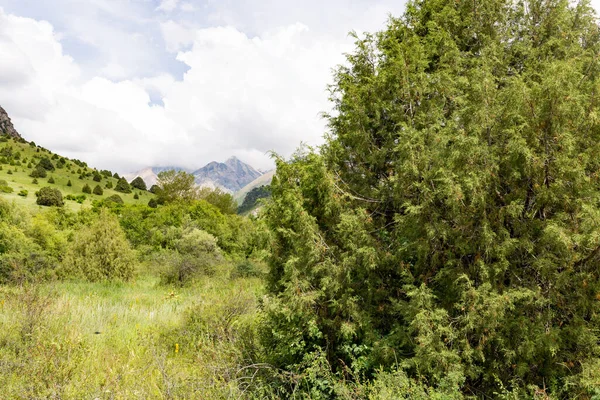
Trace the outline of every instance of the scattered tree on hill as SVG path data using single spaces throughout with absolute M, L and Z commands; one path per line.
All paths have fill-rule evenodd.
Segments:
M 155 198 L 151 198 L 148 203 L 148 207 L 153 208 L 157 208 L 158 206 L 158 204 Z
M 56 169 L 55 168 L 51 161 L 48 157 L 42 157 L 37 165 L 37 168 L 41 168 L 40 167 L 47 171 L 53 171 Z
M 30 174 L 30 177 L 37 178 L 46 178 L 47 174 L 46 170 L 38 165 Z
M 102 176 L 96 171 L 94 171 L 93 178 L 94 181 L 97 182 L 101 182 L 102 178 Z
M 109 203 L 120 204 L 124 204 L 124 202 L 122 198 L 119 195 L 115 194 L 110 196 L 104 199 L 104 202 Z
M 90 194 L 92 193 L 91 187 L 86 183 L 83 187 L 82 190 L 83 193 Z
M 44 206 L 54 206 L 61 207 L 64 205 L 62 193 L 57 189 L 49 187 L 44 187 L 35 193 L 37 199 L 36 204 Z
M 73 186 L 72 185 L 72 184 L 71 180 L 68 180 L 67 185 L 69 187 Z
M 113 188 L 113 184 L 112 181 L 108 181 L 105 186 L 106 189 L 111 189 Z
M 135 177 L 137 178 L 133 179 L 131 183 L 130 182 L 131 187 L 142 190 L 146 191 L 147 189 L 147 187 L 145 181 L 140 177 Z
M 117 183 L 114 190 L 122 193 L 131 193 L 131 188 L 129 184 L 124 178 L 120 178 Z
M 96 185 L 93 190 L 93 194 L 98 195 L 103 195 L 103 189 L 99 186 L 101 185 Z
M 138 198 L 139 200 L 139 195 L 136 193 L 135 193 L 133 198 L 137 200 Z
M 55 183 L 55 181 L 53 177 L 52 176 L 48 179 L 48 183 L 53 184 Z

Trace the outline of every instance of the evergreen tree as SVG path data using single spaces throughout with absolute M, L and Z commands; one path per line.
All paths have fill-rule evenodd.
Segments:
M 96 185 L 93 190 L 93 194 L 98 195 L 103 195 L 103 189 L 99 186 L 101 185 Z
M 115 190 L 122 193 L 131 193 L 131 188 L 129 184 L 124 178 L 120 178 L 117 183 L 115 187 Z
M 275 239 L 268 284 L 272 295 L 265 302 L 266 323 L 261 334 L 272 364 L 296 373 L 313 373 L 324 365 L 337 377 L 370 376 L 379 368 L 396 368 L 414 384 L 445 393 L 438 398 L 467 396 L 532 398 L 542 393 L 557 398 L 591 398 L 600 380 L 600 269 L 600 193 L 599 189 L 600 139 L 597 92 L 600 81 L 600 34 L 588 1 L 573 6 L 566 1 L 540 0 L 441 1 L 411 1 L 403 18 L 391 19 L 385 31 L 358 39 L 356 50 L 336 72 L 331 92 L 335 111 L 329 118 L 330 133 L 322 155 L 300 153 L 289 162 L 278 160 L 267 217 Z M 312 388 L 331 395 L 336 389 L 321 379 Z
M 90 194 L 92 193 L 91 187 L 86 183 L 83 187 L 82 190 L 83 193 Z
M 49 187 L 44 187 L 35 193 L 37 198 L 36 204 L 46 206 L 53 206 L 62 207 L 64 204 L 62 194 L 59 190 Z
M 132 187 L 137 189 L 146 191 L 147 189 L 146 183 L 144 182 L 143 178 L 139 177 L 137 177 L 130 183 L 131 187 Z

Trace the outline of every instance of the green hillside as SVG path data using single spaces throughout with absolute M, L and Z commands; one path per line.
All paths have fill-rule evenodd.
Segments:
M 119 180 L 109 171 L 102 171 L 92 168 L 82 161 L 65 158 L 39 146 L 4 136 L 0 144 L 0 182 L 5 181 L 10 190 L 4 186 L 4 190 L 0 192 L 0 196 L 10 201 L 14 201 L 30 208 L 37 208 L 35 192 L 46 186 L 59 189 L 65 200 L 65 207 L 75 211 L 85 206 L 91 206 L 94 201 L 101 200 L 117 194 L 127 204 L 146 204 L 154 195 L 149 192 L 132 188 L 130 193 L 124 193 L 115 190 Z M 46 177 L 39 177 L 35 178 L 31 176 L 42 159 L 50 159 L 52 170 L 46 170 Z M 101 195 L 92 193 L 96 186 L 100 187 L 103 193 Z M 86 185 L 91 189 L 91 193 L 84 193 L 83 190 Z M 68 200 L 69 195 L 80 198 L 76 200 Z M 67 184 L 71 181 L 71 187 Z M 137 193 L 138 199 L 134 198 Z

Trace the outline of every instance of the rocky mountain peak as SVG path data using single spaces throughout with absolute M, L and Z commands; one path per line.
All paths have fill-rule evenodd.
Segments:
M 0 134 L 7 135 L 16 138 L 20 139 L 22 138 L 19 133 L 15 129 L 10 118 L 5 110 L 0 106 Z

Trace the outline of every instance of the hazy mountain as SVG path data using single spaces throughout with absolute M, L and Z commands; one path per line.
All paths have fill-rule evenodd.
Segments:
M 216 162 L 212 162 L 192 173 L 195 177 L 195 181 L 199 186 L 214 187 L 218 187 L 228 192 L 232 193 L 236 192 L 246 185 L 262 175 L 262 174 L 251 166 L 244 163 L 235 157 L 232 157 L 223 163 Z
M 256 179 L 264 175 L 251 166 L 241 161 L 235 157 L 231 157 L 226 162 L 218 162 L 214 161 L 201 168 L 191 172 L 195 179 L 197 185 L 203 187 L 219 188 L 229 193 L 234 193 Z M 173 166 L 165 167 L 149 167 L 132 174 L 128 174 L 124 175 L 129 182 L 138 176 L 142 177 L 148 186 L 155 184 L 157 180 L 157 176 L 161 171 L 172 170 L 186 170 L 182 168 Z
M 0 134 L 8 135 L 13 137 L 20 139 L 22 138 L 18 132 L 15 129 L 6 111 L 0 106 Z

